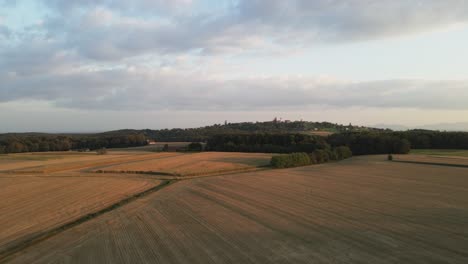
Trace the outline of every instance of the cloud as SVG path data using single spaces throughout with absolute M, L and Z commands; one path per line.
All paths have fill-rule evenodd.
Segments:
M 204 111 L 233 110 L 298 109 L 319 105 L 332 106 L 336 108 L 355 107 L 436 109 L 451 109 L 468 110 L 468 81 L 389 80 L 366 82 L 355 82 L 288 76 L 284 77 L 254 78 L 232 80 L 218 79 L 192 74 L 179 73 L 174 71 L 168 72 L 158 69 L 138 68 L 140 69 L 127 69 L 92 71 L 84 71 L 62 74 L 25 76 L 4 75 L 0 77 L 3 81 L 0 96 L 1 102 L 24 100 L 32 100 L 47 101 L 61 107 L 83 109 L 124 110 L 197 110 Z
M 246 0 L 239 3 L 239 18 L 246 23 L 264 27 L 270 30 L 279 31 L 285 35 L 290 34 L 298 36 L 305 34 L 305 38 L 317 41 L 349 41 L 363 39 L 371 39 L 426 31 L 456 23 L 467 22 L 468 18 L 468 2 L 461 0 L 448 0 L 444 1 L 434 0 L 417 1 L 411 0 L 381 0 L 377 1 L 369 0 L 353 0 L 341 1 L 319 0 L 314 1 L 302 0 L 283 1 L 279 0 Z
M 42 2 L 50 10 L 40 24 L 12 32 L 6 26 L 0 25 L 0 40 L 10 40 L 0 42 L 0 102 L 27 100 L 47 101 L 61 107 L 83 109 L 130 110 L 134 109 L 239 110 L 302 108 L 314 105 L 327 105 L 337 107 L 417 108 L 422 109 L 468 109 L 468 81 L 385 80 L 368 82 L 330 81 L 314 78 L 284 77 L 256 78 L 242 77 L 231 80 L 215 77 L 216 73 L 208 71 L 201 76 L 197 70 L 188 71 L 177 68 L 167 72 L 162 65 L 164 60 L 173 61 L 180 56 L 215 57 L 246 52 L 267 54 L 275 49 L 288 50 L 298 47 L 306 48 L 325 43 L 346 43 L 354 41 L 384 38 L 427 31 L 468 21 L 468 3 L 463 0 L 428 0 L 424 1 L 404 0 L 350 0 L 346 1 L 326 0 L 238 0 L 215 12 L 206 8 L 196 9 L 199 1 L 182 0 L 172 1 L 157 0 L 77 1 L 52 0 Z M 148 67 L 144 63 L 154 58 Z
M 9 28 L 5 26 L 0 24 L 0 39 L 2 38 L 6 39 L 10 37 L 11 31 L 8 29 Z
M 468 3 L 463 0 L 427 0 L 423 1 L 405 0 L 396 1 L 392 0 L 355 0 L 341 1 L 319 0 L 293 0 L 289 1 L 275 0 L 241 0 L 232 5 L 226 5 L 222 12 L 206 10 L 195 12 L 194 7 L 200 2 L 187 0 L 165 1 L 160 0 L 154 1 L 145 0 L 131 1 L 92 1 L 88 0 L 74 1 L 55 0 L 43 2 L 55 11 L 55 15 L 49 17 L 45 24 L 49 36 L 60 37 L 69 49 L 77 50 L 84 57 L 96 60 L 119 60 L 144 54 L 155 54 L 162 55 L 195 52 L 202 54 L 237 53 L 245 51 L 265 52 L 265 49 L 275 48 L 290 49 L 295 47 L 306 48 L 326 43 L 344 43 L 352 41 L 377 39 L 423 32 L 467 22 L 468 18 Z
M 192 5 L 192 0 L 173 0 L 169 1 L 165 0 L 134 0 L 130 1 L 124 0 L 115 0 L 111 1 L 107 0 L 81 0 L 77 1 L 61 0 L 43 0 L 43 3 L 52 9 L 60 13 L 67 14 L 85 9 L 91 9 L 97 6 L 108 8 L 120 13 L 124 13 L 136 15 L 147 14 L 163 14 L 168 12 L 173 13 L 177 13 L 180 11 L 189 9 Z
M 8 7 L 15 6 L 17 4 L 17 0 L 0 0 L 0 6 L 4 6 Z

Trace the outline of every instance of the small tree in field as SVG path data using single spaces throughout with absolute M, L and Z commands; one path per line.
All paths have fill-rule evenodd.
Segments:
M 163 147 L 162 151 L 167 152 L 169 151 L 169 145 L 167 144 L 166 143 Z
M 99 149 L 96 151 L 98 155 L 103 155 L 107 154 L 107 149 L 106 148 L 103 148 Z
M 202 151 L 203 149 L 203 145 L 201 143 L 197 142 L 193 142 L 191 143 L 187 146 L 187 150 L 190 151 Z

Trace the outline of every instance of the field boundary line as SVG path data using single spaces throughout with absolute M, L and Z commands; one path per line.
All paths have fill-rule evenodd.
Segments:
M 395 160 L 391 161 L 394 162 L 405 163 L 412 164 L 429 165 L 440 166 L 453 167 L 464 168 L 468 168 L 468 165 L 458 164 L 442 163 L 432 162 L 414 161 L 409 161 Z
M 126 171 L 100 170 L 92 172 L 98 174 L 120 174 L 124 175 L 129 174 L 139 175 L 156 176 L 155 179 L 166 180 L 187 180 L 200 178 L 207 177 L 213 177 L 227 175 L 261 171 L 271 169 L 270 165 L 264 165 L 266 166 L 261 166 L 250 168 L 237 169 L 222 171 L 216 171 L 207 173 L 199 174 L 190 174 L 184 175 L 172 173 L 165 172 L 149 171 Z
M 0 251 L 0 263 L 9 260 L 14 257 L 14 255 L 36 244 L 46 240 L 54 236 L 70 229 L 84 223 L 94 219 L 100 216 L 110 212 L 138 199 L 160 190 L 173 184 L 177 181 L 167 180 L 158 185 L 138 193 L 132 195 L 106 207 L 97 211 L 81 216 L 76 219 L 45 231 L 41 232 L 21 241 L 13 242 L 8 246 L 4 249 Z

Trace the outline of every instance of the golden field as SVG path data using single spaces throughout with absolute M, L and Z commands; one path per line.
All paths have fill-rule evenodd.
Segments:
M 111 151 L 106 155 L 75 153 L 14 154 L 0 157 L 0 262 L 5 263 L 429 263 L 468 263 L 468 168 L 446 165 L 454 157 L 436 157 L 443 165 L 426 163 L 430 157 L 418 155 L 395 156 L 395 160 L 415 161 L 420 163 L 389 162 L 386 156 L 361 156 L 340 162 L 282 170 L 272 170 L 266 167 L 272 154 L 224 153 L 216 152 L 194 153 L 158 153 L 134 151 Z M 181 176 L 167 177 L 171 184 L 165 185 L 156 174 L 139 174 L 126 172 L 162 172 Z M 135 198 L 127 203 L 121 203 L 130 197 Z
M 151 193 L 117 209 L 68 229 L 40 242 L 31 244 L 22 250 L 3 259 L 5 263 L 444 263 L 465 264 L 468 260 L 468 169 L 445 166 L 403 163 L 386 161 L 386 156 L 362 156 L 336 163 L 281 170 L 266 170 L 178 181 L 156 192 Z M 221 153 L 206 153 L 206 159 L 212 158 Z M 143 166 L 132 162 L 124 165 Z
M 101 170 L 111 172 L 148 172 L 172 174 L 176 176 L 191 176 L 230 172 L 240 171 L 257 168 L 264 166 L 268 166 L 272 155 L 270 154 L 246 153 L 205 152 L 203 153 L 183 154 L 175 155 L 165 158 L 148 159 L 143 161 L 129 162 L 122 164 L 114 165 L 100 168 Z

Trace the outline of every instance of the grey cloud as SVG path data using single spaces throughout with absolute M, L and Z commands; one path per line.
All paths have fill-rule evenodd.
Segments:
M 241 0 L 235 5 L 228 8 L 222 13 L 207 13 L 199 14 L 164 12 L 164 10 L 183 6 L 188 7 L 193 3 L 187 0 L 171 1 L 88 1 L 69 1 L 55 0 L 46 4 L 58 8 L 58 16 L 47 22 L 49 34 L 55 36 L 62 34 L 68 48 L 78 50 L 83 56 L 97 60 L 116 60 L 148 53 L 161 54 L 181 53 L 200 50 L 205 54 L 220 52 L 235 52 L 252 49 L 265 49 L 261 42 L 271 42 L 287 50 L 292 46 L 306 47 L 317 43 L 332 42 L 336 43 L 366 39 L 373 39 L 425 31 L 458 23 L 465 23 L 468 19 L 468 2 L 461 0 L 427 0 L 423 1 L 407 0 L 350 0 L 346 1 L 328 0 L 292 0 L 288 1 L 276 0 Z M 142 18 L 134 13 L 127 13 L 122 10 L 131 10 L 143 12 L 150 9 L 159 19 Z M 98 11 L 105 11 L 107 15 L 121 15 L 111 22 L 105 23 L 104 15 Z M 77 7 L 85 8 L 88 12 L 83 12 Z M 251 41 L 254 37 L 260 46 Z
M 14 48 L 5 48 L 0 51 L 0 73 L 8 73 L 20 76 L 24 76 L 42 74 L 52 75 L 57 72 L 71 70 L 85 63 L 85 61 L 81 59 L 75 54 L 72 51 L 64 49 L 57 43 L 48 43 L 40 41 L 32 41 L 26 45 L 24 44 Z
M 180 9 L 188 8 L 193 4 L 191 0 L 136 0 L 129 1 L 127 0 L 80 0 L 76 1 L 64 0 L 43 0 L 43 3 L 53 9 L 68 14 L 78 9 L 87 8 L 91 8 L 97 6 L 101 6 L 121 12 L 133 14 L 162 14 L 169 11 L 174 12 Z
M 468 2 L 461 0 L 448 0 L 444 1 L 434 0 L 417 1 L 413 0 L 381 0 L 377 1 L 371 0 L 349 0 L 345 1 L 331 0 L 318 0 L 314 1 L 306 0 L 293 0 L 289 1 L 273 0 L 246 0 L 240 2 L 239 6 L 241 21 L 250 21 L 255 24 L 290 31 L 305 33 L 309 32 L 312 39 L 327 41 L 365 39 L 369 39 L 429 30 L 455 23 L 468 21 Z
M 337 107 L 354 107 L 407 108 L 432 109 L 468 109 L 468 81 L 391 80 L 367 82 L 323 82 L 319 80 L 300 78 L 277 79 L 279 78 L 239 80 L 216 80 L 183 74 L 168 74 L 157 71 L 141 71 L 110 70 L 106 71 L 93 71 L 51 75 L 38 75 L 20 78 L 8 75 L 0 76 L 3 81 L 0 90 L 0 100 L 4 102 L 28 99 L 50 101 L 62 107 L 85 109 L 132 110 L 158 110 L 162 109 L 179 110 L 248 110 L 298 108 L 319 105 L 327 105 Z
M 0 39 L 3 38 L 8 39 L 11 33 L 12 32 L 8 29 L 9 28 L 5 26 L 0 24 Z

